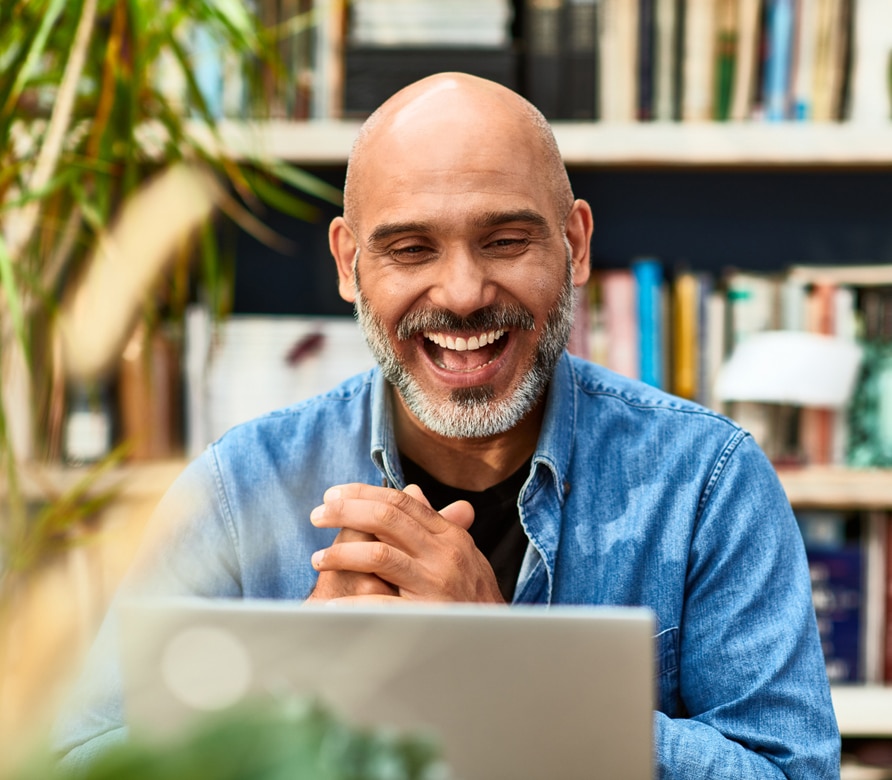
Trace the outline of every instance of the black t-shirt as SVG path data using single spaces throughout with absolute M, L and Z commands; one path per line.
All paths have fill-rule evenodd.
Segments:
M 436 480 L 413 461 L 400 454 L 406 484 L 417 484 L 435 509 L 440 509 L 458 500 L 467 500 L 474 507 L 475 519 L 469 531 L 477 547 L 488 560 L 494 571 L 503 598 L 510 603 L 512 599 L 528 540 L 520 523 L 517 502 L 520 490 L 529 473 L 529 460 L 505 480 L 483 491 L 473 491 L 448 486 Z

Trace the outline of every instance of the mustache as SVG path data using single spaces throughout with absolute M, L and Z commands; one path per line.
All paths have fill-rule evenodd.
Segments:
M 503 304 L 484 307 L 466 316 L 460 316 L 449 310 L 436 308 L 416 311 L 406 315 L 397 323 L 396 334 L 398 339 L 407 340 L 424 331 L 484 331 L 506 329 L 535 330 L 535 320 L 533 314 L 525 307 L 515 304 Z

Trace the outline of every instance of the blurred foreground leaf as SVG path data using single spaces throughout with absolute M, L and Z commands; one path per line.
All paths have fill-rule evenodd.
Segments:
M 176 739 L 161 741 L 132 740 L 110 749 L 91 768 L 87 774 L 76 776 L 82 780 L 258 780 L 448 780 L 450 775 L 433 740 L 421 735 L 402 734 L 388 729 L 362 729 L 348 726 L 317 704 L 302 699 L 267 703 L 254 702 L 202 719 Z M 71 776 L 42 763 L 30 766 L 14 780 L 62 780 Z

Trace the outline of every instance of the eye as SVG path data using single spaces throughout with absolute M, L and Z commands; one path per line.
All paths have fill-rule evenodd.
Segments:
M 410 244 L 391 247 L 387 252 L 395 261 L 408 264 L 421 262 L 430 259 L 434 254 L 434 250 L 430 247 L 423 244 Z
M 500 236 L 490 240 L 485 244 L 484 249 L 486 252 L 497 256 L 513 256 L 521 253 L 526 250 L 530 242 L 528 238 L 522 237 Z

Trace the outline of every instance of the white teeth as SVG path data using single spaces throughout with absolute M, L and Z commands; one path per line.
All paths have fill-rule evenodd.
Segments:
M 500 329 L 479 334 L 479 336 L 472 336 L 466 339 L 463 337 L 455 337 L 436 332 L 425 332 L 425 337 L 442 348 L 458 351 L 472 351 L 493 343 L 504 335 L 505 331 Z

